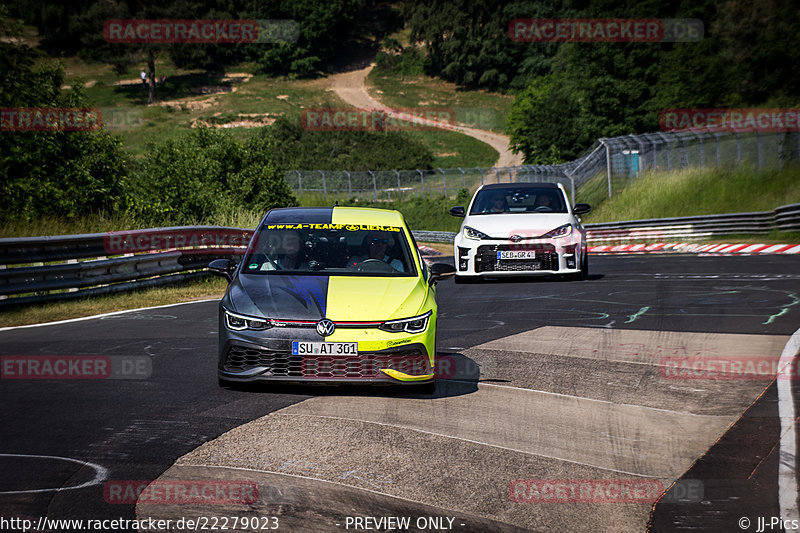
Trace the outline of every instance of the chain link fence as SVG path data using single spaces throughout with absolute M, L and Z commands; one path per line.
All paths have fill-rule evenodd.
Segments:
M 664 172 L 692 167 L 729 166 L 745 163 L 751 164 L 759 170 L 782 168 L 787 161 L 800 159 L 800 132 L 782 133 L 735 133 L 692 130 L 679 132 L 660 132 L 600 139 L 578 159 L 567 163 L 552 165 L 526 165 L 510 167 L 348 171 L 342 170 L 292 170 L 285 173 L 286 181 L 297 195 L 319 195 L 326 199 L 346 198 L 376 201 L 393 200 L 412 196 L 425 197 L 439 196 L 454 197 L 460 189 L 467 189 L 470 193 L 483 183 L 524 182 L 561 182 L 575 199 L 575 189 L 590 179 L 602 174 L 606 177 L 609 198 L 612 194 L 612 178 L 635 178 L 646 172 Z

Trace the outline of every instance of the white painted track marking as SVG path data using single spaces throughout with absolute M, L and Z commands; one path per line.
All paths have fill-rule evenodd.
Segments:
M 780 359 L 781 371 L 777 380 L 779 414 L 781 433 L 779 452 L 778 479 L 778 495 L 781 517 L 786 521 L 800 519 L 800 514 L 797 507 L 798 495 L 796 461 L 796 441 L 795 436 L 796 414 L 792 392 L 792 362 L 800 350 L 800 329 L 798 329 L 787 342 Z M 780 374 L 785 374 L 784 378 Z
M 73 486 L 13 491 L 0 491 L 0 495 L 40 493 L 49 492 L 57 492 L 69 490 L 73 490 L 93 486 L 101 483 L 107 479 L 108 475 L 108 470 L 104 467 L 100 465 L 71 458 L 57 456 L 41 455 L 15 454 L 10 454 L 0 453 L 0 457 L 13 457 L 56 460 L 74 463 L 89 467 L 95 470 L 95 477 L 91 480 L 81 484 Z
M 100 318 L 134 312 L 165 308 L 182 305 L 215 301 L 220 301 L 217 299 L 206 299 L 202 300 L 197 300 L 186 302 L 182 302 L 171 304 L 118 311 L 100 314 L 57 321 L 43 323 L 15 326 L 4 327 L 0 328 L 0 332 L 10 330 L 64 324 Z

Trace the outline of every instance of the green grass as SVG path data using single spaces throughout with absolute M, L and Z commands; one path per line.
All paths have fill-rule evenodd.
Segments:
M 241 209 L 219 214 L 214 220 L 206 221 L 195 220 L 181 221 L 167 219 L 161 220 L 140 220 L 125 212 L 111 214 L 99 213 L 68 219 L 42 216 L 30 221 L 11 219 L 5 219 L 0 222 L 0 238 L 84 234 L 161 227 L 189 225 L 215 225 L 245 228 L 255 228 L 263 216 L 264 212 Z
M 184 135 L 194 126 L 205 124 L 218 127 L 237 122 L 248 124 L 228 129 L 240 138 L 280 116 L 299 117 L 303 109 L 315 107 L 349 107 L 329 89 L 327 79 L 301 80 L 254 75 L 255 65 L 250 63 L 230 67 L 227 73 L 244 73 L 253 75 L 248 81 L 230 80 L 204 71 L 179 69 L 166 57 L 156 58 L 156 76 L 167 75 L 166 83 L 156 85 L 157 104 L 147 105 L 148 91 L 139 81 L 139 73 L 145 64 L 132 65 L 126 72 L 116 73 L 109 64 L 88 62 L 74 56 L 59 58 L 42 58 L 43 62 L 60 61 L 65 68 L 65 85 L 84 84 L 87 97 L 91 105 L 101 108 L 108 130 L 120 137 L 126 150 L 135 158 L 145 154 L 148 142 L 158 143 Z M 432 91 L 438 100 L 435 106 L 455 107 L 459 121 L 494 127 L 497 117 L 504 117 L 513 97 L 473 91 L 455 91 L 454 86 L 430 78 L 420 79 L 415 92 L 421 98 Z M 438 130 L 409 132 L 427 146 L 435 155 L 434 167 L 444 168 L 490 166 L 496 162 L 498 155 L 493 148 L 462 133 Z M 391 88 L 395 85 L 390 76 L 382 82 Z M 220 92 L 201 94 L 209 89 Z
M 578 195 L 582 200 L 590 198 L 594 201 L 593 211 L 583 218 L 586 223 L 744 212 L 767 211 L 783 205 L 800 202 L 800 165 L 793 164 L 781 170 L 770 170 L 759 172 L 748 166 L 733 168 L 695 168 L 667 173 L 649 173 L 627 182 L 612 183 L 612 199 L 603 198 L 599 191 L 606 187 L 605 176 L 600 175 L 582 187 Z
M 167 78 L 166 84 L 157 88 L 158 104 L 146 106 L 147 92 L 141 85 L 113 86 L 99 84 L 85 90 L 92 103 L 103 109 L 105 115 L 114 118 L 122 117 L 111 131 L 122 138 L 125 148 L 135 156 L 145 153 L 147 142 L 160 142 L 185 134 L 195 125 L 204 123 L 219 126 L 241 120 L 268 123 L 282 115 L 299 117 L 302 108 L 345 105 L 333 93 L 325 90 L 324 80 L 301 81 L 255 75 L 247 82 L 221 81 L 220 77 L 202 73 L 184 73 Z M 238 136 L 245 136 L 261 126 L 256 124 L 251 127 L 226 128 Z M 228 92 L 204 95 L 197 92 L 203 87 L 216 87 Z
M 88 297 L 69 301 L 34 304 L 4 308 L 0 316 L 0 327 L 14 326 L 47 322 L 89 316 L 117 311 L 207 299 L 220 299 L 224 293 L 228 282 L 215 276 L 164 287 L 136 290 L 123 293 Z
M 371 95 L 391 107 L 415 107 L 454 108 L 458 122 L 468 126 L 500 133 L 505 133 L 505 119 L 515 97 L 509 95 L 480 91 L 459 89 L 455 84 L 426 76 L 410 77 L 373 69 L 367 79 L 368 89 Z
M 433 153 L 435 157 L 433 167 L 447 169 L 461 167 L 492 167 L 499 157 L 498 151 L 485 143 L 461 133 L 449 131 L 438 130 L 436 131 L 412 131 L 407 133 L 425 144 Z

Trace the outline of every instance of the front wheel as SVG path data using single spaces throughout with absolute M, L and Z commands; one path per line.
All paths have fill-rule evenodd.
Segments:
M 579 279 L 584 280 L 588 279 L 589 274 L 588 257 L 588 251 L 583 253 L 581 264 L 581 270 L 579 275 Z
M 580 271 L 577 273 L 568 275 L 566 278 L 568 280 L 575 281 L 579 281 L 588 279 L 588 254 L 584 253 L 582 257 L 581 262 Z

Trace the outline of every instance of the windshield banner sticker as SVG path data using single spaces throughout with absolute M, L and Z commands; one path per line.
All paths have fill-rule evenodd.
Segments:
M 349 231 L 377 231 L 402 232 L 400 227 L 376 225 L 352 224 L 315 223 L 298 223 L 296 224 L 270 224 L 265 227 L 269 230 L 300 230 L 304 229 L 319 230 L 340 230 L 345 229 Z

